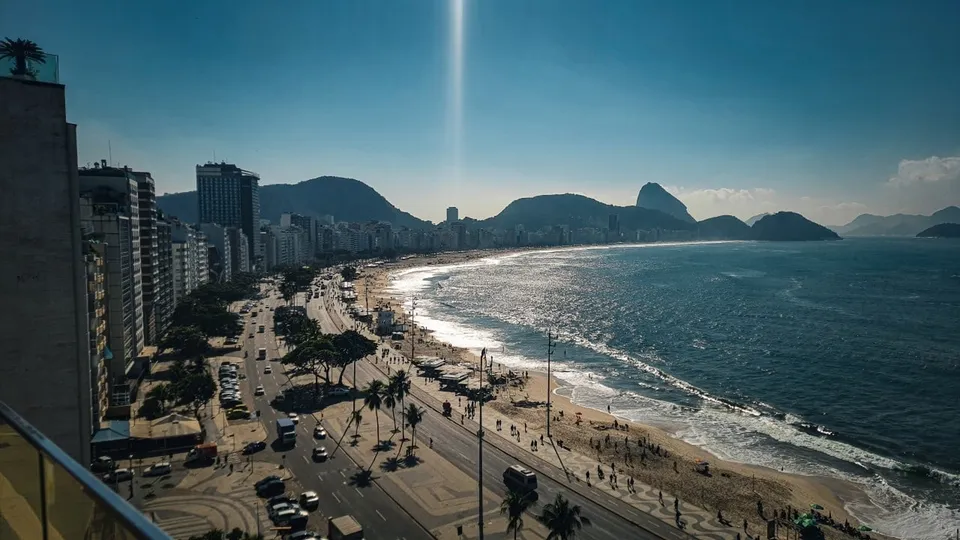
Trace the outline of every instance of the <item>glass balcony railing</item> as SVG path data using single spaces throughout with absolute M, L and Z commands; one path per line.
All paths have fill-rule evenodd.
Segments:
M 166 534 L 69 456 L 6 405 L 0 401 L 0 538 L 29 540 L 42 539 L 118 539 L 170 539 Z
M 14 58 L 0 58 L 0 76 L 5 77 L 19 78 L 29 80 L 59 84 L 59 59 L 57 55 L 49 54 L 44 54 L 44 62 L 39 62 L 30 60 L 26 60 L 21 67 L 26 69 L 18 69 L 18 61 Z

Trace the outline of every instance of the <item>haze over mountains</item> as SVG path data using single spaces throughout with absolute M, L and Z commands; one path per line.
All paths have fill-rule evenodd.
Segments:
M 834 231 L 845 236 L 914 236 L 928 228 L 945 223 L 960 223 L 960 209 L 956 206 L 949 206 L 928 216 L 921 215 L 899 214 L 888 216 L 879 216 L 871 214 L 862 214 L 846 225 L 831 227 Z
M 549 194 L 515 200 L 496 215 L 482 220 L 463 218 L 468 228 L 491 228 L 509 230 L 521 225 L 530 230 L 566 224 L 571 229 L 585 228 L 608 229 L 613 214 L 622 231 L 653 230 L 688 231 L 691 238 L 711 239 L 818 240 L 839 238 L 835 233 L 792 212 L 783 212 L 755 217 L 753 224 L 747 224 L 733 216 L 718 216 L 698 222 L 688 213 L 685 205 L 657 183 L 647 183 L 639 190 L 636 206 L 611 205 L 579 194 Z M 294 212 L 312 216 L 333 215 L 337 221 L 363 222 L 382 221 L 413 229 L 429 228 L 433 223 L 418 218 L 395 207 L 375 190 L 363 182 L 341 177 L 324 176 L 293 184 L 273 184 L 260 187 L 261 218 L 277 223 L 282 212 Z M 165 213 L 191 223 L 197 221 L 197 202 L 196 191 L 158 196 L 158 205 Z

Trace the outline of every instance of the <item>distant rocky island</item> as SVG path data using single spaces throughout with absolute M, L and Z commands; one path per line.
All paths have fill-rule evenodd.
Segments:
M 830 229 L 815 223 L 794 212 L 779 212 L 766 216 L 757 221 L 751 228 L 753 232 L 753 238 L 757 240 L 778 241 L 804 241 L 827 240 L 840 240 L 840 236 Z
M 960 224 L 956 223 L 943 223 L 928 228 L 915 235 L 918 237 L 941 238 L 960 238 Z

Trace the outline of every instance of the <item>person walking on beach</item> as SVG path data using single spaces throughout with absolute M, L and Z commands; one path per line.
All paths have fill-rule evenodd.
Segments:
M 679 511 L 679 501 L 677 497 L 675 497 L 674 506 L 676 511 Z
M 662 490 L 658 490 L 658 500 L 661 505 L 662 507 L 664 503 L 663 499 Z

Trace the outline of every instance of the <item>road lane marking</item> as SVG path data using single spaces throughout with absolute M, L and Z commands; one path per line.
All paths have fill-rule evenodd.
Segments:
M 331 494 L 336 500 L 338 504 L 342 504 L 342 502 L 338 496 L 337 496 L 336 492 L 332 492 Z
M 343 478 L 346 478 L 344 473 L 341 469 L 341 471 L 338 471 Z
M 302 456 L 302 457 L 307 464 L 311 463 L 310 462 L 306 456 Z
M 381 517 L 382 520 L 386 521 L 386 518 L 378 511 L 380 510 L 375 510 L 378 516 Z
M 354 488 L 361 497 L 364 497 L 363 493 L 357 488 L 356 487 Z

